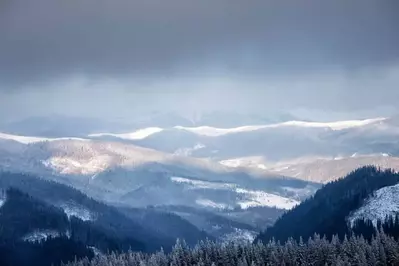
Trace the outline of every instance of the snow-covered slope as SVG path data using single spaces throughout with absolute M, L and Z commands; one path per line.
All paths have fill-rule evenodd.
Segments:
M 150 127 L 148 128 L 140 129 L 136 131 L 129 133 L 116 134 L 110 133 L 102 133 L 90 134 L 89 137 L 98 137 L 109 136 L 130 140 L 140 140 L 148 137 L 156 133 L 158 133 L 164 130 L 164 129 L 157 127 Z
M 354 221 L 358 219 L 367 219 L 372 220 L 375 226 L 378 220 L 384 220 L 387 215 L 394 215 L 399 213 L 399 184 L 396 185 L 385 187 L 378 190 L 370 197 L 366 200 L 363 206 L 354 212 L 347 218 L 351 225 L 353 225 Z
M 66 202 L 68 203 L 63 203 L 58 206 L 63 209 L 68 218 L 75 217 L 80 219 L 83 221 L 93 221 L 95 220 L 97 215 L 91 211 L 84 207 L 77 204 L 73 202 Z
M 3 165 L 14 171 L 19 169 L 36 174 L 62 176 L 56 180 L 68 180 L 93 197 L 111 202 L 122 202 L 137 207 L 162 204 L 210 207 L 211 205 L 223 208 L 233 208 L 240 207 L 244 209 L 257 206 L 274 207 L 281 209 L 288 209 L 297 204 L 299 199 L 306 195 L 300 191 L 291 192 L 298 188 L 303 189 L 308 183 L 284 178 L 278 175 L 271 175 L 267 173 L 255 174 L 238 169 L 227 167 L 207 159 L 194 158 L 165 153 L 120 142 L 68 140 L 58 140 L 28 144 L 24 152 L 15 156 L 7 157 Z M 74 215 L 84 220 L 96 219 L 92 215 L 79 207 L 65 206 L 66 214 Z M 306 188 L 308 197 L 313 191 Z M 282 187 L 290 187 L 292 191 L 288 191 Z
M 196 200 L 197 204 L 202 206 L 223 209 L 233 208 L 238 205 L 243 209 L 247 209 L 250 207 L 274 207 L 288 210 L 300 203 L 296 200 L 269 193 L 259 190 L 250 190 L 242 188 L 241 186 L 233 183 L 226 183 L 197 180 L 179 177 L 171 177 L 172 182 L 186 184 L 186 189 L 193 190 L 209 190 L 228 191 L 231 193 L 235 194 L 235 200 L 228 202 L 223 201 L 221 202 L 216 202 L 212 200 L 203 198 L 203 197 Z
M 142 140 L 162 131 L 169 130 L 178 130 L 190 132 L 200 136 L 217 137 L 234 133 L 242 133 L 255 131 L 265 129 L 272 129 L 288 127 L 307 128 L 324 128 L 334 130 L 340 130 L 366 126 L 372 124 L 381 122 L 386 120 L 386 118 L 373 118 L 375 119 L 355 120 L 328 122 L 317 122 L 295 121 L 291 121 L 280 123 L 260 125 L 249 125 L 237 127 L 232 127 L 224 128 L 209 126 L 190 127 L 184 126 L 176 126 L 169 128 L 153 127 L 143 128 L 132 132 L 122 133 L 101 133 L 91 134 L 87 137 L 93 138 L 104 137 L 108 136 L 128 140 Z
M 16 141 L 20 143 L 27 144 L 41 142 L 49 141 L 68 140 L 79 140 L 83 141 L 87 139 L 67 137 L 63 138 L 45 138 L 41 137 L 23 136 L 15 135 L 3 133 L 0 132 L 0 139 L 7 140 L 11 140 Z
M 334 130 L 341 130 L 345 129 L 365 126 L 367 125 L 384 121 L 387 118 L 374 118 L 376 119 L 358 120 L 341 121 L 333 122 L 316 122 L 294 121 L 290 121 L 281 123 L 266 125 L 247 126 L 232 128 L 219 128 L 206 126 L 196 127 L 183 127 L 179 126 L 175 127 L 177 129 L 189 131 L 200 135 L 214 137 L 220 136 L 233 133 L 247 132 L 254 131 L 262 129 L 271 128 L 293 127 L 314 128 L 326 128 Z
M 60 140 L 40 144 L 40 146 L 34 146 L 30 147 L 30 153 L 34 155 L 35 152 L 44 154 L 45 159 L 42 160 L 42 164 L 46 167 L 58 173 L 70 174 L 94 175 L 109 169 L 116 168 L 132 169 L 150 163 L 159 163 L 171 165 L 177 165 L 203 168 L 221 172 L 232 171 L 215 162 L 205 159 L 200 159 L 164 153 L 158 151 L 124 143 L 101 141 Z
M 358 168 L 369 165 L 374 165 L 383 169 L 389 169 L 399 170 L 399 157 L 387 156 L 384 154 L 371 154 L 369 155 L 362 155 L 346 157 L 324 158 L 319 158 L 311 161 L 284 163 L 279 164 L 265 168 L 270 172 L 277 174 L 289 176 L 301 179 L 315 182 L 326 183 L 335 180 L 344 176 L 348 173 Z
M 196 127 L 188 127 L 176 126 L 175 129 L 183 130 L 191 132 L 196 134 L 205 136 L 214 137 L 220 136 L 232 133 L 236 133 L 253 131 L 261 129 L 266 127 L 268 126 L 259 125 L 255 125 L 257 126 L 247 126 L 232 128 L 219 128 L 206 126 Z
M 249 169 L 260 169 L 277 175 L 288 176 L 304 180 L 321 183 L 326 183 L 335 180 L 344 176 L 348 173 L 358 168 L 369 165 L 374 165 L 382 168 L 383 169 L 394 169 L 399 171 L 399 157 L 392 156 L 386 153 L 382 153 L 378 154 L 368 154 L 370 155 L 353 154 L 347 157 L 343 156 L 336 157 L 332 156 L 328 157 L 316 156 L 306 156 L 292 160 L 273 162 L 268 161 L 264 158 L 260 156 L 247 157 L 241 158 L 235 158 L 227 160 L 223 160 L 219 162 L 223 165 L 234 168 Z

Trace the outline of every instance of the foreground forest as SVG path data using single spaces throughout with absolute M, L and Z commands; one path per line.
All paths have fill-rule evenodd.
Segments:
M 178 241 L 171 253 L 166 254 L 162 251 L 152 254 L 136 253 L 132 252 L 121 254 L 111 254 L 107 256 L 97 256 L 93 260 L 85 259 L 66 264 L 66 266 L 177 266 L 198 265 L 196 266 L 236 265 L 240 266 L 283 265 L 287 266 L 302 265 L 334 265 L 338 266 L 347 265 L 399 265 L 399 244 L 394 238 L 390 237 L 382 231 L 377 233 L 370 241 L 365 240 L 362 236 L 358 237 L 354 236 L 349 237 L 345 237 L 342 241 L 335 235 L 330 242 L 316 234 L 306 242 L 290 239 L 284 244 L 272 241 L 265 245 L 261 243 L 253 244 L 239 244 L 235 243 L 219 244 L 209 241 L 201 242 L 193 248 L 189 248 L 184 242 Z

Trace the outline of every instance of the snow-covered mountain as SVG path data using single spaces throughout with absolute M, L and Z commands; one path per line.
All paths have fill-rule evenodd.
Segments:
M 184 126 L 176 126 L 167 128 L 153 127 L 143 128 L 132 132 L 124 133 L 102 133 L 90 134 L 89 137 L 113 136 L 118 138 L 130 140 L 137 140 L 144 139 L 154 134 L 170 129 L 188 131 L 200 136 L 216 137 L 229 134 L 249 132 L 264 129 L 289 128 L 295 127 L 300 128 L 321 128 L 334 130 L 334 131 L 360 127 L 385 121 L 387 118 L 374 118 L 376 119 L 356 120 L 329 122 L 317 122 L 295 121 L 290 121 L 279 123 L 259 125 L 249 125 L 236 127 L 224 128 L 209 126 L 190 127 Z
M 122 203 L 137 207 L 152 205 L 184 205 L 193 207 L 215 209 L 233 209 L 238 207 L 244 209 L 252 207 L 271 207 L 281 209 L 288 209 L 293 207 L 301 200 L 312 194 L 319 187 L 311 183 L 296 180 L 264 172 L 260 173 L 252 173 L 224 166 L 208 159 L 194 158 L 166 153 L 125 143 L 93 140 L 65 139 L 52 139 L 26 144 L 17 143 L 25 148 L 22 152 L 10 152 L 8 147 L 3 151 L 0 146 L 0 155 L 4 152 L 5 156 L 0 156 L 0 167 L 10 171 L 19 171 L 48 176 L 60 182 L 71 184 L 98 199 L 117 204 Z
M 51 156 L 44 155 L 41 160 L 45 167 L 64 174 L 89 174 L 94 175 L 111 167 L 131 167 L 147 163 L 173 161 L 181 164 L 185 160 L 200 162 L 212 168 L 218 168 L 214 162 L 220 162 L 223 166 L 239 168 L 259 173 L 264 172 L 268 175 L 283 175 L 318 182 L 324 182 L 335 179 L 358 167 L 368 164 L 376 164 L 380 166 L 396 168 L 396 156 L 399 156 L 399 125 L 394 118 L 376 118 L 363 120 L 338 121 L 329 123 L 321 122 L 292 121 L 225 128 L 209 126 L 190 127 L 184 126 L 142 128 L 126 133 L 102 133 L 90 134 L 84 138 L 68 138 L 70 137 L 51 138 L 23 136 L 1 133 L 0 137 L 4 152 L 7 140 L 8 152 L 16 151 L 20 152 L 27 148 L 12 142 L 27 144 L 41 143 L 50 150 Z M 73 155 L 59 147 L 65 141 L 75 140 L 76 143 L 87 142 L 78 153 Z M 148 148 L 160 152 L 148 154 L 143 150 L 132 152 L 140 147 Z M 203 158 L 208 160 L 196 160 L 191 157 Z M 131 149 L 128 144 L 134 144 L 135 148 Z M 107 147 L 102 143 L 112 143 Z
M 194 157 L 211 158 L 215 160 L 229 160 L 237 158 L 260 156 L 271 162 L 283 161 L 304 157 L 348 157 L 355 153 L 363 154 L 378 153 L 399 154 L 397 138 L 399 134 L 399 127 L 392 119 L 382 118 L 375 119 L 342 121 L 327 123 L 299 121 L 291 121 L 272 124 L 254 125 L 226 128 L 207 126 L 194 127 L 178 126 L 163 128 L 144 128 L 125 133 L 103 133 L 90 136 L 91 138 L 133 143 L 137 145 L 169 153 L 187 154 Z
M 328 123 L 299 121 L 289 121 L 224 128 L 211 126 L 190 127 L 185 125 L 168 127 L 157 126 L 140 128 L 128 133 L 96 133 L 77 138 L 66 136 L 54 138 L 16 135 L 4 133 L 0 134 L 0 167 L 5 170 L 30 172 L 49 177 L 74 186 L 94 197 L 109 202 L 126 204 L 137 207 L 152 205 L 183 205 L 198 208 L 206 208 L 215 210 L 240 208 L 245 209 L 256 207 L 274 207 L 288 210 L 313 193 L 319 187 L 312 182 L 323 183 L 340 177 L 361 166 L 373 164 L 386 168 L 399 168 L 399 160 L 396 156 L 399 149 L 396 140 L 399 135 L 399 125 L 391 119 L 376 118 L 364 120 L 342 121 Z

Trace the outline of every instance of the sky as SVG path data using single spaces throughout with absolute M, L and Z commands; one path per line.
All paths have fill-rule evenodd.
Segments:
M 259 113 L 287 111 L 317 119 L 328 120 L 369 116 L 383 116 L 397 112 L 399 95 L 399 2 L 395 0 L 319 0 L 315 1 L 261 0 L 139 0 L 0 0 L 0 119 L 7 120 L 39 115 L 58 114 L 116 119 L 125 119 L 153 111 L 175 111 L 180 113 L 207 112 L 216 110 Z

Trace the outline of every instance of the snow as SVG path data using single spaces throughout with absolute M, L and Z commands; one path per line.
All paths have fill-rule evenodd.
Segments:
M 379 122 L 386 120 L 386 118 L 373 118 L 375 119 L 355 120 L 340 121 L 332 122 L 316 122 L 294 121 L 290 121 L 278 124 L 270 125 L 267 127 L 278 127 L 289 126 L 315 128 L 329 128 L 333 130 L 341 130 L 351 128 L 360 127 Z
M 243 167 L 248 167 L 257 168 L 265 170 L 267 169 L 267 167 L 264 163 L 264 161 L 263 157 L 259 156 L 249 156 L 247 157 L 235 158 L 219 161 L 219 163 L 225 166 L 234 168 Z
M 191 156 L 194 151 L 202 149 L 206 147 L 205 145 L 201 143 L 197 143 L 194 147 L 190 148 L 181 148 L 175 151 L 174 153 L 175 155 L 184 156 Z
M 85 208 L 74 203 L 64 203 L 59 206 L 64 210 L 64 211 L 68 217 L 70 219 L 72 216 L 80 219 L 83 221 L 93 221 L 96 219 L 96 215 L 89 210 Z
M 229 204 L 223 203 L 217 203 L 212 201 L 208 199 L 201 199 L 196 201 L 196 203 L 202 206 L 216 208 L 220 209 L 227 208 L 231 206 L 239 205 L 242 209 L 247 209 L 251 207 L 274 207 L 287 210 L 291 209 L 300 203 L 300 202 L 293 199 L 283 197 L 278 195 L 267 193 L 263 191 L 259 190 L 250 190 L 241 188 L 236 184 L 231 183 L 213 182 L 208 181 L 196 180 L 186 178 L 178 177 L 171 177 L 171 181 L 178 183 L 187 184 L 189 185 L 188 189 L 201 189 L 224 190 L 229 190 L 234 192 L 237 194 L 236 201 L 230 202 Z
M 191 185 L 191 187 L 189 188 L 196 189 L 222 189 L 226 190 L 230 189 L 234 189 L 237 185 L 230 183 L 213 182 L 207 181 L 197 180 L 179 177 L 171 177 L 171 181 L 178 183 L 185 183 Z
M 94 175 L 104 171 L 108 168 L 108 162 L 112 160 L 106 155 L 99 155 L 95 158 L 81 159 L 77 160 L 67 157 L 52 157 L 47 160 L 42 161 L 43 165 L 56 171 L 62 174 L 73 174 L 78 173 L 84 175 Z
M 117 134 L 109 133 L 104 133 L 90 134 L 89 137 L 96 137 L 111 136 L 123 139 L 134 140 L 141 140 L 146 138 L 156 133 L 162 132 L 164 129 L 157 127 L 150 127 L 148 128 L 140 129 L 134 132 L 128 133 Z
M 375 119 L 355 120 L 342 121 L 330 122 L 317 122 L 295 121 L 290 121 L 282 123 L 273 124 L 267 125 L 260 125 L 246 126 L 231 128 L 219 128 L 206 126 L 196 127 L 190 127 L 176 126 L 175 129 L 184 130 L 200 135 L 211 137 L 216 137 L 228 134 L 234 133 L 249 132 L 267 128 L 295 127 L 314 128 L 328 128 L 332 130 L 341 130 L 351 128 L 360 127 L 379 122 L 386 120 L 386 118 L 373 118 Z
M 53 237 L 58 237 L 60 236 L 59 232 L 58 232 L 54 230 L 35 230 L 35 231 L 26 235 L 22 238 L 24 240 L 22 241 L 35 242 L 39 242 L 45 240 L 50 237 L 55 238 Z
M 221 210 L 225 209 L 229 209 L 232 207 L 230 207 L 226 204 L 221 203 L 217 203 L 211 200 L 207 199 L 197 199 L 196 202 L 199 205 L 204 207 L 208 207 L 217 209 L 221 209 Z
M 176 126 L 175 129 L 183 130 L 191 132 L 196 134 L 205 136 L 214 137 L 220 136 L 232 133 L 247 132 L 258 130 L 266 127 L 268 126 L 261 125 L 259 126 L 245 126 L 233 128 L 219 128 L 207 126 L 195 127 L 188 127 Z
M 238 202 L 242 209 L 246 209 L 252 207 L 260 207 L 265 206 L 270 207 L 274 207 L 287 210 L 291 209 L 300 203 L 300 202 L 293 199 L 283 197 L 273 194 L 267 193 L 263 191 L 249 190 L 238 188 L 237 187 L 236 192 L 243 195 L 245 199 Z
M 13 140 L 23 144 L 29 144 L 33 143 L 50 141 L 69 140 L 75 140 L 88 141 L 87 139 L 77 138 L 67 138 L 69 137 L 61 138 L 46 138 L 42 137 L 26 136 L 15 135 L 3 133 L 0 133 L 0 139 Z
M 368 219 L 372 221 L 375 226 L 378 219 L 384 220 L 387 215 L 394 215 L 399 212 L 399 184 L 396 185 L 385 187 L 378 190 L 371 196 L 366 200 L 362 207 L 357 210 L 351 214 L 348 218 L 348 220 L 353 227 L 354 220 L 361 219 Z

